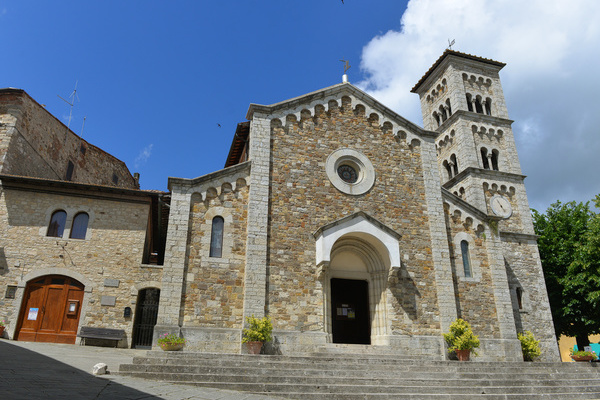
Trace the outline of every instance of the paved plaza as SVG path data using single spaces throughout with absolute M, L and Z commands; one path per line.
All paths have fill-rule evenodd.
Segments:
M 64 399 L 75 400 L 142 400 L 156 399 L 179 400 L 269 400 L 277 397 L 253 395 L 239 392 L 157 382 L 143 379 L 120 376 L 116 374 L 120 363 L 130 363 L 135 355 L 144 354 L 144 350 L 120 349 L 100 347 L 0 340 L 0 399 L 12 400 Z M 91 371 L 94 365 L 101 362 L 107 364 L 110 375 L 94 376 Z

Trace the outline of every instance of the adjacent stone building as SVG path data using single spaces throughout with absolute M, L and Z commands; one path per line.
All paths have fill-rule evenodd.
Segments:
M 457 317 L 468 320 L 482 341 L 479 360 L 517 360 L 522 358 L 517 333 L 530 329 L 543 344 L 545 360 L 560 359 L 522 175 L 499 78 L 504 63 L 447 50 L 412 89 L 421 99 L 424 129 L 410 122 L 347 82 L 268 106 L 251 104 L 244 123 L 238 124 L 224 169 L 195 179 L 169 178 L 169 193 L 148 192 L 118 184 L 136 181 L 120 175 L 116 181 L 85 181 L 87 175 L 80 171 L 81 183 L 55 182 L 56 176 L 28 175 L 39 179 L 1 176 L 4 254 L 8 266 L 0 284 L 18 286 L 14 299 L 3 298 L 0 306 L 18 339 L 27 312 L 23 292 L 41 277 L 58 274 L 85 284 L 79 325 L 122 327 L 131 339 L 125 344 L 139 347 L 134 326 L 139 314 L 150 313 L 157 319 L 153 334 L 179 333 L 188 339 L 188 350 L 242 353 L 241 334 L 246 316 L 271 316 L 276 338 L 267 351 L 295 354 L 363 344 L 387 351 L 438 356 L 445 353 L 442 334 Z M 67 212 L 67 227 L 85 203 L 91 239 L 47 239 L 53 213 L 59 208 Z M 27 206 L 8 198 L 13 186 L 41 186 L 29 195 Z M 56 134 L 40 144 L 44 149 L 63 138 Z M 32 241 L 25 250 L 15 239 L 22 234 Z M 158 309 L 145 307 L 146 289 L 154 308 L 160 294 Z M 122 315 L 125 305 L 136 310 L 128 320 Z M 102 161 L 88 161 L 90 175 Z M 23 213 L 23 207 L 33 207 L 37 213 Z M 66 157 L 55 157 L 58 165 L 64 165 Z M 28 260 L 16 268 L 17 259 Z

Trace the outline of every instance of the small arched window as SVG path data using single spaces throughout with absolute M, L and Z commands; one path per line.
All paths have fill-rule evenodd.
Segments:
M 485 105 L 485 114 L 489 116 L 491 116 L 491 106 L 492 100 L 490 98 L 486 98 Z
M 452 110 L 450 102 L 450 99 L 447 99 L 446 102 L 447 107 L 448 111 L 448 115 L 451 116 L 452 114 Z
M 499 154 L 498 150 L 492 150 L 491 157 L 491 164 L 492 169 L 497 171 L 499 170 L 498 165 L 498 158 Z
M 436 122 L 438 127 L 441 125 L 440 117 L 439 116 L 437 112 L 435 112 L 434 111 L 433 116 Z
M 443 122 L 445 122 L 447 119 L 447 114 L 445 109 L 443 105 L 440 105 L 439 110 L 439 112 L 441 116 Z
M 209 256 L 218 258 L 222 257 L 223 238 L 224 226 L 224 220 L 221 216 L 217 216 L 213 218 L 212 223 L 211 239 L 210 248 L 210 252 Z
M 85 239 L 86 237 L 87 230 L 89 219 L 89 215 L 84 212 L 80 212 L 74 217 L 70 234 L 70 238 L 77 239 Z
M 481 150 L 481 155 L 483 167 L 485 169 L 490 169 L 488 157 L 488 151 L 487 149 L 482 147 Z
M 475 108 L 477 113 L 483 114 L 483 108 L 481 100 L 479 96 L 478 96 L 475 101 Z
M 474 112 L 473 111 L 472 96 L 470 94 L 466 94 L 466 96 L 468 111 Z
M 519 310 L 522 310 L 523 308 L 523 304 L 522 300 L 523 294 L 523 290 L 521 287 L 517 287 L 516 289 L 517 301 Z
M 464 271 L 464 275 L 467 279 L 468 278 L 472 277 L 472 271 L 470 263 L 469 246 L 468 242 L 466 240 L 462 240 L 460 244 Z
M 453 176 L 459 175 L 458 174 L 458 168 L 457 159 L 455 154 L 452 154 L 450 158 L 450 162 L 452 166 L 453 170 Z
M 65 211 L 61 210 L 56 210 L 52 215 L 50 223 L 47 232 L 47 236 L 54 237 L 62 237 L 64 232 L 66 221 L 67 215 Z
M 448 180 L 452 178 L 452 171 L 451 167 L 448 162 L 449 161 L 445 161 L 444 160 L 443 165 L 446 170 L 447 174 L 447 178 Z

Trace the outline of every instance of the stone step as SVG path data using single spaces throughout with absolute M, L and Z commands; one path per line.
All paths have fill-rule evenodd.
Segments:
M 428 394 L 425 398 L 422 393 L 405 393 L 400 396 L 396 394 L 376 393 L 378 394 L 359 394 L 348 392 L 331 393 L 324 396 L 322 393 L 293 393 L 279 392 L 276 397 L 294 400 L 296 399 L 301 400 L 423 400 L 426 398 L 428 400 L 564 400 L 583 400 L 600 399 L 600 392 L 576 393 L 564 392 L 566 393 L 540 394 L 437 394 Z M 251 394 L 262 395 L 272 395 L 272 393 L 262 392 L 251 392 Z
M 454 395 L 545 395 L 547 399 L 557 399 L 556 394 L 566 394 L 570 396 L 574 394 L 588 394 L 588 398 L 600 393 L 600 385 L 577 387 L 536 386 L 514 387 L 499 386 L 495 387 L 463 386 L 422 386 L 380 385 L 376 384 L 368 385 L 339 384 L 317 385 L 306 385 L 294 383 L 257 383 L 241 382 L 237 383 L 225 382 L 216 382 L 192 381 L 177 379 L 167 381 L 178 384 L 185 383 L 189 385 L 258 393 L 267 393 L 287 397 L 282 394 L 294 393 L 303 394 L 309 393 L 327 395 L 339 393 L 352 393 L 356 395 L 383 394 L 387 395 L 392 394 L 400 395 L 409 394 L 419 394 L 426 396 L 437 394 Z
M 494 372 L 479 370 L 468 372 L 445 371 L 443 367 L 437 368 L 433 371 L 429 370 L 393 369 L 382 370 L 364 369 L 346 369 L 341 366 L 337 369 L 326 369 L 304 368 L 298 365 L 293 368 L 281 368 L 277 366 L 262 366 L 258 368 L 254 365 L 239 366 L 235 365 L 205 365 L 180 365 L 176 364 L 170 365 L 166 369 L 164 364 L 153 364 L 138 363 L 134 364 L 124 364 L 120 366 L 120 372 L 138 372 L 159 373 L 163 371 L 177 373 L 209 374 L 224 375 L 254 375 L 262 377 L 278 377 L 282 376 L 307 377 L 336 377 L 355 378 L 359 377 L 399 379 L 399 374 L 403 380 L 410 379 L 423 379 L 428 378 L 433 380 L 454 379 L 459 378 L 466 379 L 505 380 L 526 381 L 531 380 L 564 381 L 580 379 L 599 379 L 600 375 L 595 371 L 566 371 L 554 372 L 534 371 L 516 372 L 512 370 L 508 371 Z

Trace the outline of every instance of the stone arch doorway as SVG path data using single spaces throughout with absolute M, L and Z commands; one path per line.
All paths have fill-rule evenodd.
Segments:
M 327 276 L 328 286 L 326 292 L 327 302 L 329 310 L 327 326 L 333 343 L 372 344 L 382 344 L 387 331 L 386 295 L 387 279 L 389 268 L 389 262 L 385 262 L 386 253 L 382 255 L 374 243 L 379 240 L 371 236 L 362 234 L 348 234 L 337 240 L 332 248 Z
M 75 279 L 62 275 L 48 275 L 35 278 L 27 283 L 15 335 L 16 340 L 75 344 L 84 294 L 84 285 Z
M 160 289 L 156 288 L 146 288 L 139 291 L 136 306 L 133 329 L 132 340 L 132 348 L 151 348 L 152 344 L 154 327 L 157 321 L 159 301 L 160 297 Z

